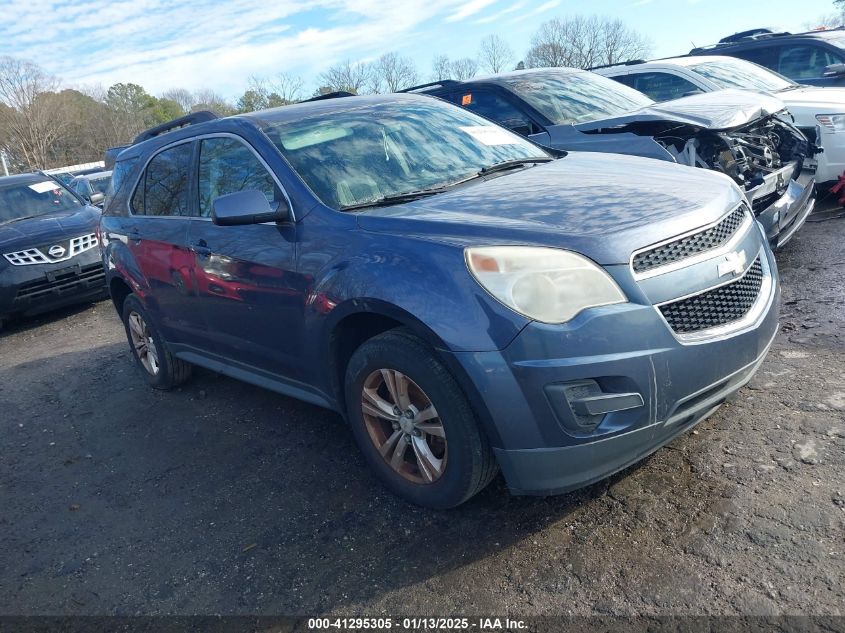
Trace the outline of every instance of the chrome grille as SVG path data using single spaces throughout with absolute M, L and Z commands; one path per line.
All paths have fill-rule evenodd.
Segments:
M 644 273 L 719 247 L 728 242 L 742 224 L 747 212 L 746 204 L 742 204 L 717 224 L 705 230 L 636 254 L 633 258 L 632 265 L 635 273 Z
M 5 258 L 13 265 L 20 266 L 24 265 L 57 263 L 68 260 L 98 245 L 98 239 L 95 233 L 93 233 L 63 240 L 42 246 L 4 254 Z M 56 250 L 51 254 L 51 250 L 57 247 L 61 248 L 61 254 Z
M 736 321 L 744 317 L 754 305 L 760 293 L 763 280 L 763 269 L 759 255 L 743 276 L 727 284 L 687 298 L 661 305 L 659 309 L 669 325 L 678 335 L 710 329 Z

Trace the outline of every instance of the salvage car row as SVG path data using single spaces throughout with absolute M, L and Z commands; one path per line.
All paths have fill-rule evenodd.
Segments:
M 0 182 L 1 277 L 11 290 L 0 301 L 13 306 L 28 284 L 41 283 L 48 297 L 71 296 L 58 283 L 82 279 L 85 266 L 95 266 L 100 277 L 87 292 L 107 287 L 142 375 L 151 386 L 167 390 L 187 380 L 194 365 L 206 368 L 335 410 L 347 419 L 364 456 L 387 487 L 413 503 L 436 508 L 455 507 L 479 491 L 500 471 L 516 494 L 552 494 L 587 485 L 639 460 L 707 417 L 750 379 L 763 360 L 777 330 L 779 285 L 773 250 L 785 246 L 814 208 L 814 173 L 819 174 L 822 133 L 809 140 L 775 96 L 737 90 L 707 92 L 656 103 L 640 92 L 598 74 L 570 69 L 543 69 L 420 86 L 400 94 L 363 97 L 337 94 L 281 108 L 220 119 L 200 112 L 145 132 L 117 155 L 102 216 L 58 182 L 38 173 Z

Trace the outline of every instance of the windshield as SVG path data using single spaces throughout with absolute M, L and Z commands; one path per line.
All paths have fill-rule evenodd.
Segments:
M 722 88 L 734 88 L 767 92 L 776 92 L 797 86 L 797 84 L 773 72 L 753 63 L 739 60 L 725 60 L 714 62 L 706 62 L 694 65 L 691 69 L 717 84 Z
M 639 92 L 610 79 L 593 73 L 582 71 L 565 71 L 545 70 L 535 72 L 518 74 L 503 78 L 509 89 L 522 98 L 556 124 L 574 124 L 623 115 L 654 103 L 651 99 Z
M 71 194 L 65 190 L 53 180 L 38 180 L 31 182 L 17 183 L 9 185 L 0 184 L 0 224 L 30 217 L 37 216 L 58 211 L 67 211 L 80 207 L 81 203 Z
M 477 175 L 481 169 L 506 161 L 537 157 L 548 158 L 547 153 L 511 132 L 460 108 L 434 99 L 362 105 L 339 111 L 319 112 L 298 120 L 265 123 L 264 131 L 305 182 L 325 205 L 340 210 L 389 197 L 445 186 Z

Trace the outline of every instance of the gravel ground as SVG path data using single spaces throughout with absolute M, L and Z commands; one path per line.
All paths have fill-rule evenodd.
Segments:
M 845 588 L 845 218 L 808 224 L 779 257 L 784 293 L 782 330 L 759 373 L 737 400 L 636 467 L 577 493 L 547 499 L 510 497 L 501 478 L 469 503 L 451 512 L 426 511 L 406 505 L 383 490 L 365 466 L 342 419 L 323 410 L 202 370 L 178 392 L 160 393 L 145 388 L 133 367 L 121 326 L 109 302 L 85 306 L 7 328 L 0 338 L 0 614 L 382 614 L 403 615 L 514 614 L 845 614 Z

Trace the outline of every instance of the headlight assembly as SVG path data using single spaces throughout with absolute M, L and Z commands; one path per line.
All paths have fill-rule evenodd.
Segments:
M 823 115 L 816 115 L 816 119 L 820 125 L 830 132 L 845 132 L 845 114 L 827 114 Z
M 473 247 L 464 250 L 468 268 L 477 281 L 496 299 L 513 310 L 529 318 L 543 322 L 560 324 L 568 321 L 587 308 L 626 302 L 626 297 L 616 283 L 602 268 L 579 254 L 554 248 L 517 246 Z

